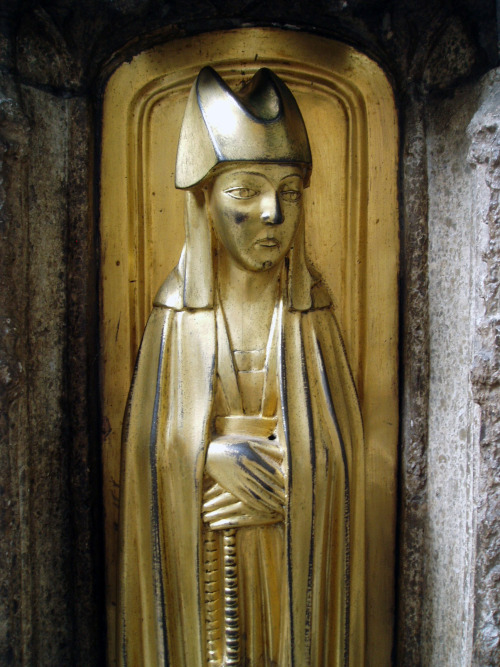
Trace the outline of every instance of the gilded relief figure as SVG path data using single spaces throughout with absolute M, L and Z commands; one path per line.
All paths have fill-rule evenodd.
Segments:
M 234 93 L 209 66 L 199 73 L 188 99 L 177 151 L 176 186 L 186 191 L 186 242 L 177 266 L 159 290 L 142 341 L 128 404 L 123 436 L 118 589 L 118 656 L 119 665 L 189 667 L 241 665 L 255 667 L 356 666 L 364 665 L 365 568 L 364 469 L 362 425 L 356 394 L 328 291 L 305 257 L 303 194 L 309 184 L 312 162 L 306 129 L 296 101 L 284 82 L 268 69 L 260 69 L 240 91 Z

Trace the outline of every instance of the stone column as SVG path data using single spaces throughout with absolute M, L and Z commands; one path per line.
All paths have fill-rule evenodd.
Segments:
M 499 438 L 499 325 L 498 264 L 500 245 L 498 217 L 499 177 L 499 78 L 492 72 L 475 85 L 463 85 L 446 98 L 436 96 L 428 102 L 426 112 L 429 218 L 429 415 L 427 461 L 427 512 L 424 525 L 423 564 L 422 663 L 431 666 L 454 665 L 458 666 L 498 664 L 500 659 L 498 629 L 498 545 L 500 534 L 500 507 L 498 454 Z
M 92 212 L 93 147 L 91 130 L 92 110 L 87 97 L 53 86 L 33 85 L 12 68 L 5 68 L 0 79 L 0 394 L 0 546 L 3 560 L 0 570 L 0 663 L 7 665 L 102 665 L 105 633 L 103 584 L 102 521 L 100 478 L 97 355 L 97 283 L 95 221 Z
M 472 665 L 483 666 L 500 664 L 500 413 L 500 149 L 500 70 L 495 70 L 481 80 L 479 106 L 468 128 L 470 140 L 469 163 L 473 169 L 471 209 L 475 230 L 474 252 L 476 261 L 475 292 L 475 316 L 472 322 L 473 350 L 473 365 L 471 374 L 472 396 L 477 405 L 476 456 L 476 478 L 474 486 L 475 523 L 476 527 L 475 541 L 476 553 L 473 588 L 470 593 L 474 604 L 474 624 Z

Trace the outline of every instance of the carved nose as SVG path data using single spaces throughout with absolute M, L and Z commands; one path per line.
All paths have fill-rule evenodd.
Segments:
M 263 222 L 267 225 L 277 225 L 283 223 L 283 217 L 279 200 L 277 192 L 274 197 L 269 197 L 267 201 L 261 216 Z

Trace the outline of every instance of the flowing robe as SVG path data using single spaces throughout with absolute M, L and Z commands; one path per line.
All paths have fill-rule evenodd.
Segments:
M 212 308 L 188 309 L 171 307 L 172 277 L 167 281 L 170 297 L 165 299 L 165 288 L 160 290 L 143 337 L 127 409 L 123 441 L 120 518 L 120 561 L 118 579 L 118 661 L 129 667 L 203 667 L 206 663 L 206 643 L 203 598 L 203 553 L 201 511 L 206 450 L 212 436 L 212 414 L 217 368 L 217 342 L 215 312 Z M 276 573 L 285 584 L 283 614 L 288 628 L 286 665 L 324 667 L 364 665 L 365 554 L 363 433 L 358 403 L 345 352 L 326 290 L 318 283 L 311 288 L 311 309 L 304 311 L 284 309 L 278 341 L 279 422 L 288 464 L 284 532 L 283 575 Z

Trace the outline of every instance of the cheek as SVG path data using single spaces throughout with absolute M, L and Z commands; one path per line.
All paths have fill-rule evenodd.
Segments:
M 286 217 L 284 222 L 288 222 L 287 231 L 289 235 L 293 238 L 299 226 L 301 214 L 295 207 L 287 212 L 288 214 L 288 220 Z
M 243 224 L 246 220 L 248 216 L 240 211 L 229 210 L 227 209 L 222 212 L 215 226 L 216 233 L 223 246 L 233 254 L 237 255 L 244 251 L 248 244 L 248 234 L 247 225 Z
M 220 208 L 219 210 L 224 220 L 225 225 L 240 225 L 248 220 L 249 216 L 247 212 L 241 210 L 241 208 L 228 206 L 226 203 L 226 206 Z
M 238 226 L 248 220 L 248 214 L 240 212 L 235 212 L 234 215 L 234 221 Z

